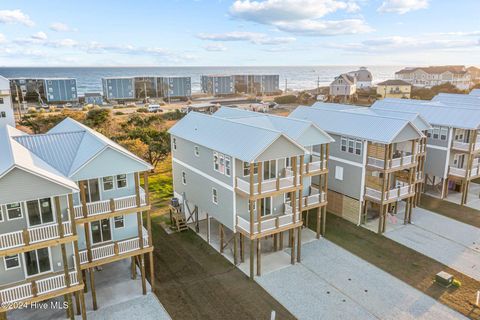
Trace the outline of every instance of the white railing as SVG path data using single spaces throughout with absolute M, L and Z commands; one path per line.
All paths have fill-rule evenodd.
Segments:
M 261 184 L 261 193 L 266 193 L 288 188 L 294 187 L 294 179 L 293 175 L 291 175 L 289 170 L 287 170 L 287 176 L 282 178 L 263 180 Z M 246 181 L 236 176 L 236 185 L 238 189 L 245 193 L 250 194 L 250 185 L 249 181 Z M 259 182 L 254 183 L 253 190 L 255 195 L 259 194 Z M 297 185 L 299 185 L 300 180 L 297 176 Z
M 387 161 L 387 169 L 402 167 L 403 166 L 412 164 L 414 161 L 414 157 L 411 155 L 407 156 L 405 156 L 397 158 L 392 159 Z M 370 166 L 382 169 L 384 169 L 385 160 L 377 158 L 368 156 L 367 163 Z
M 11 303 L 20 301 L 34 297 L 33 282 L 25 283 L 0 290 L 0 298 L 3 303 Z M 36 294 L 41 295 L 56 291 L 62 289 L 66 288 L 65 276 L 63 273 L 48 277 L 47 277 L 34 281 L 36 285 Z M 76 270 L 74 270 L 69 272 L 70 282 L 71 285 L 76 285 L 79 283 Z
M 325 202 L 325 192 L 320 192 L 322 193 L 314 194 L 309 196 L 303 197 L 303 202 L 304 200 L 303 206 L 307 207 L 313 205 Z
M 426 145 L 424 144 L 417 144 L 416 149 L 416 153 L 422 153 L 426 151 Z
M 416 181 L 420 181 L 424 179 L 424 177 L 423 172 L 419 171 L 417 171 L 416 174 Z
M 6 233 L 0 235 L 0 248 L 3 250 L 18 247 L 24 245 L 23 232 L 24 231 L 16 231 L 14 232 Z
M 384 201 L 388 200 L 392 200 L 401 199 L 409 195 L 414 190 L 413 185 L 406 185 L 404 186 L 395 188 L 387 191 L 384 196 Z M 367 187 L 366 190 L 365 196 L 381 201 L 382 199 L 382 192 L 378 190 L 371 188 Z
M 264 232 L 272 230 L 297 222 L 301 221 L 301 215 L 297 212 L 294 220 L 291 206 L 286 203 L 285 206 L 285 214 L 269 217 L 263 217 L 260 224 L 260 231 L 259 228 L 259 221 L 254 222 L 253 227 L 253 234 L 257 234 L 260 232 Z M 250 229 L 251 226 L 250 221 L 237 215 L 237 227 L 242 229 L 250 234 L 251 230 Z
M 84 250 L 79 252 L 80 264 L 88 263 L 88 255 L 87 250 Z
M 457 141 L 453 141 L 453 148 L 459 150 L 465 151 L 469 151 L 470 149 L 470 142 Z M 480 149 L 480 141 L 476 141 L 473 145 L 473 150 L 476 151 Z
M 123 197 L 114 198 L 112 204 L 112 200 L 104 200 L 95 202 L 87 203 L 87 216 L 93 216 L 113 212 L 111 211 L 123 210 L 137 207 L 136 200 L 136 195 L 132 195 Z M 78 205 L 74 207 L 75 218 L 78 219 L 83 218 L 83 212 L 82 205 Z M 146 196 L 143 190 L 141 190 L 140 195 L 140 202 L 141 206 L 146 205 Z
M 91 249 L 92 255 L 92 260 L 94 261 L 110 257 L 115 255 L 114 246 L 115 246 L 114 242 L 106 245 L 95 247 Z
M 460 177 L 466 177 L 467 175 L 467 170 L 462 168 L 459 168 L 451 166 L 449 168 L 449 174 Z

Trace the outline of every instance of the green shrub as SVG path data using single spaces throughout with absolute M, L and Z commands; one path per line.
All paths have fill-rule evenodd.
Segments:
M 148 109 L 143 107 L 139 108 L 135 111 L 138 113 L 148 113 Z
M 168 121 L 173 120 L 178 120 L 184 117 L 185 115 L 186 114 L 181 112 L 178 109 L 173 112 L 167 112 L 161 115 L 161 118 Z
M 297 102 L 297 97 L 294 95 L 284 95 L 286 96 L 282 96 L 274 98 L 274 102 L 278 103 L 279 104 L 292 104 Z
M 116 111 L 114 114 L 114 115 L 121 116 L 119 115 L 124 115 L 125 113 L 120 111 Z
M 37 113 L 37 111 L 35 107 L 29 107 L 27 111 L 27 113 Z

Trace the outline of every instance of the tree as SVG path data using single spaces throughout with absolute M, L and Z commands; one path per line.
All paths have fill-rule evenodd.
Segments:
M 108 128 L 111 123 L 111 113 L 109 109 L 99 108 L 95 108 L 88 111 L 85 118 L 84 124 L 94 129 L 108 133 Z
M 145 154 L 144 159 L 149 162 L 155 167 L 156 167 L 158 163 L 166 159 L 170 151 L 170 137 L 167 131 L 160 131 L 150 127 L 146 128 L 136 127 L 127 132 L 126 131 L 126 136 L 123 140 L 128 140 L 126 139 L 135 140 L 139 140 L 147 146 L 149 147 Z
M 120 145 L 121 145 L 129 151 L 140 157 L 145 159 L 147 156 L 149 147 L 143 142 L 139 139 L 124 139 L 126 140 L 122 140 L 118 141 Z
M 21 122 L 20 120 L 20 125 L 27 127 L 31 129 L 33 133 L 38 134 L 46 133 L 49 130 L 55 126 L 66 118 L 69 117 L 83 123 L 85 117 L 82 112 L 70 110 L 64 110 L 59 114 L 50 114 L 38 112 L 39 113 L 30 113 L 23 116 Z

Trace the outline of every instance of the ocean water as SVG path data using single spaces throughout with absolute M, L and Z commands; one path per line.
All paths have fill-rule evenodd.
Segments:
M 208 74 L 280 74 L 280 87 L 284 91 L 286 82 L 288 89 L 299 90 L 316 88 L 318 81 L 321 87 L 327 85 L 339 74 L 358 69 L 357 67 L 347 66 L 302 66 L 280 67 L 254 67 L 250 66 L 248 67 L 46 67 L 42 68 L 38 67 L 0 67 L 0 74 L 6 78 L 23 77 L 67 77 L 77 79 L 77 86 L 80 94 L 87 92 L 101 92 L 101 77 L 152 75 L 159 76 L 190 76 L 192 79 L 192 92 L 200 92 L 200 76 Z M 374 83 L 380 82 L 394 77 L 394 73 L 402 68 L 401 66 L 366 66 L 373 74 Z

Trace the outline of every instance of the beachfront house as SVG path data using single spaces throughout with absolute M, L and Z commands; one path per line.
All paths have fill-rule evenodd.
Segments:
M 0 158 L 0 254 L 3 262 L 0 266 L 0 298 L 2 302 L 0 309 L 3 313 L 26 304 L 64 296 L 71 307 L 72 293 L 75 297 L 77 313 L 86 319 L 84 293 L 87 276 L 90 282 L 89 288 L 94 309 L 98 308 L 94 277 L 102 277 L 101 266 L 123 259 L 132 259 L 132 270 L 136 269 L 133 264 L 136 259 L 141 272 L 143 291 L 146 295 L 145 254 L 149 255 L 150 269 L 153 273 L 152 244 L 149 212 L 148 183 L 143 190 L 140 186 L 140 176 L 150 170 L 151 166 L 110 140 L 91 129 L 71 119 L 67 118 L 45 134 L 29 135 L 8 125 L 0 128 L 0 148 L 3 152 Z M 146 222 L 142 221 L 142 213 L 146 211 Z
M 7 125 L 15 126 L 15 120 L 13 107 L 13 103 L 10 89 L 10 85 L 9 80 L 1 76 L 0 77 L 0 127 L 3 127 Z
M 395 73 L 395 79 L 403 80 L 417 87 L 423 87 L 430 88 L 434 86 L 449 83 L 462 90 L 466 90 L 470 88 L 471 84 L 471 75 L 464 66 L 430 66 L 428 67 L 413 67 L 405 68 Z
M 417 126 L 408 118 L 416 115 L 407 115 L 400 117 L 383 114 L 376 114 L 364 111 L 351 111 L 352 108 L 361 109 L 353 106 L 318 102 L 311 107 L 300 106 L 290 114 L 289 118 L 308 120 L 323 128 L 335 141 L 330 146 L 328 196 L 328 210 L 357 225 L 366 224 L 372 225 L 374 220 L 378 219 L 378 225 L 377 232 L 382 233 L 386 231 L 387 215 L 397 215 L 401 201 L 405 201 L 404 219 L 405 223 L 410 222 L 417 189 L 415 180 L 421 180 L 422 176 L 417 172 L 418 164 L 418 155 L 423 152 L 422 140 L 424 136 Z
M 425 184 L 427 193 L 464 205 L 470 200 L 474 200 L 478 195 L 477 185 L 472 181 L 480 176 L 479 154 L 480 150 L 480 138 L 478 138 L 478 131 L 480 127 L 480 107 L 474 107 L 462 99 L 458 102 L 446 102 L 399 99 L 386 99 L 378 101 L 371 107 L 372 109 L 393 110 L 399 110 L 418 113 L 434 127 L 427 132 L 427 158 L 425 166 L 426 183 Z
M 341 74 L 335 78 L 333 82 L 329 85 L 329 93 L 331 97 L 337 98 L 337 97 L 342 99 L 347 100 L 351 99 L 356 92 L 356 77 L 346 74 Z
M 410 98 L 412 85 L 406 81 L 400 80 L 389 80 L 378 83 L 376 91 L 378 96 L 383 99 L 384 98 L 401 98 L 408 99 Z
M 365 67 L 360 67 L 359 70 L 353 71 L 348 72 L 347 74 L 355 78 L 356 80 L 356 87 L 359 88 L 369 88 L 372 86 L 372 82 L 373 78 L 372 73 Z
M 326 204 L 328 145 L 333 139 L 312 123 L 222 107 L 214 116 L 191 112 L 170 129 L 172 145 L 172 156 L 174 195 L 180 201 L 178 211 L 185 215 L 187 221 L 194 221 L 198 231 L 201 225 L 209 244 L 217 238 L 220 253 L 232 252 L 234 264 L 246 261 L 245 254 L 248 250 L 245 240 L 249 242 L 250 277 L 254 277 L 254 258 L 257 262 L 256 274 L 261 275 L 261 252 L 281 249 L 285 241 L 291 248 L 291 264 L 301 260 L 301 232 L 303 221 L 301 213 L 307 209 L 317 209 L 317 226 L 324 226 L 325 211 L 318 209 Z M 320 227 L 318 236 L 325 230 Z

